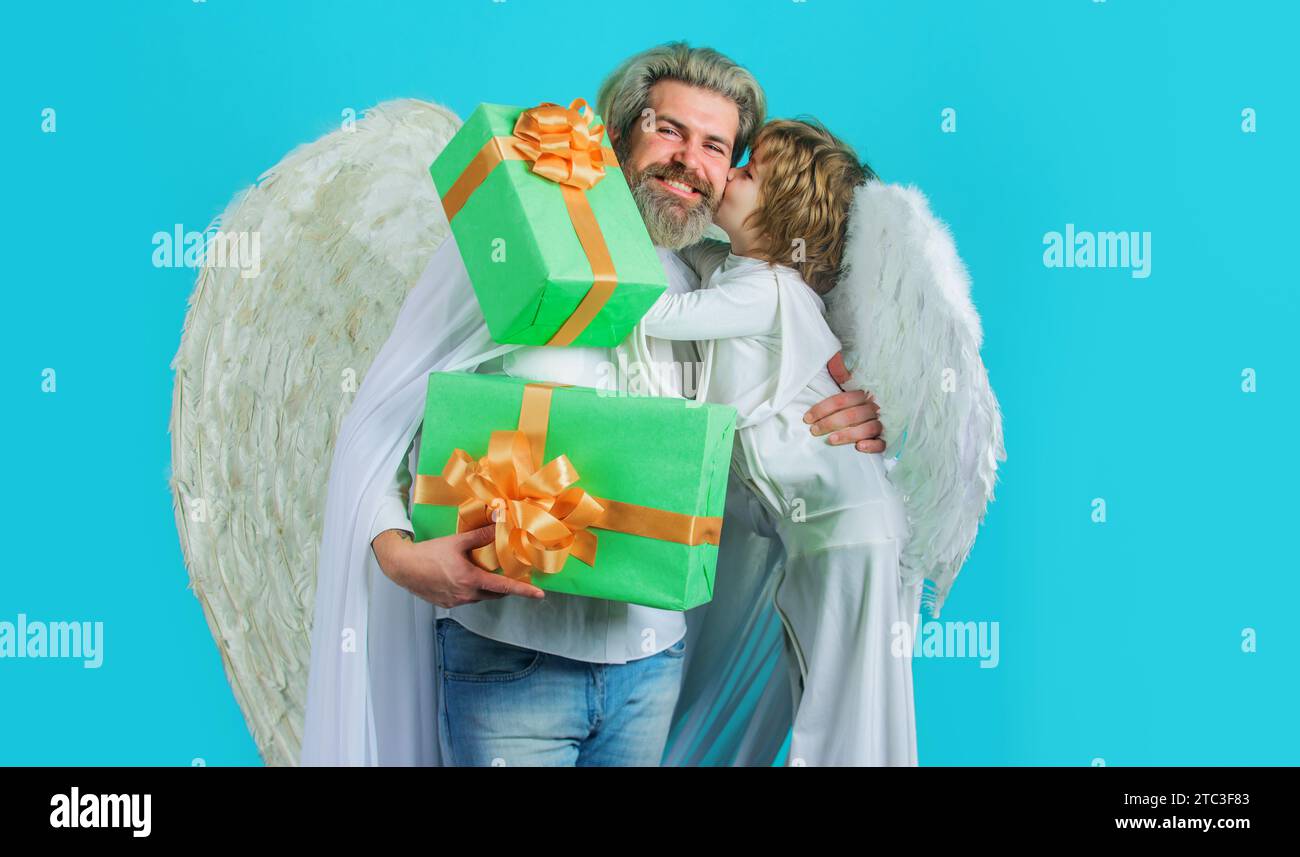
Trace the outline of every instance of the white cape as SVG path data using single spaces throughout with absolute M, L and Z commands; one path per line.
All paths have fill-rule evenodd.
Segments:
M 492 342 L 466 278 L 435 279 L 436 256 L 402 306 L 394 330 L 369 369 L 339 432 L 329 481 L 312 632 L 312 650 L 301 764 L 441 765 L 437 710 L 435 608 L 391 581 L 379 567 L 370 546 L 371 526 L 423 416 L 429 372 L 470 370 L 493 355 L 517 348 Z M 684 686 L 666 759 L 673 763 L 771 764 L 790 725 L 787 675 L 776 667 L 782 643 L 768 588 L 780 545 L 746 530 L 746 520 L 731 513 L 737 502 L 746 503 L 743 490 L 731 492 L 713 603 L 689 611 Z M 626 359 L 646 365 L 650 353 L 640 328 L 621 348 Z M 450 238 L 437 252 L 457 252 Z
M 491 343 L 471 293 L 419 275 L 448 232 L 426 168 L 459 125 L 458 117 L 438 105 L 403 99 L 372 108 L 356 123 L 296 149 L 230 203 L 219 224 L 232 233 L 262 234 L 261 271 L 249 280 L 238 269 L 204 266 L 197 279 L 178 356 L 172 424 L 173 480 L 179 536 L 191 578 L 251 732 L 268 764 L 437 765 L 434 607 L 392 583 L 379 569 L 369 544 L 374 515 L 421 420 L 428 372 L 470 368 L 507 348 Z M 713 602 L 690 611 L 683 686 L 664 759 L 666 764 L 771 764 L 790 731 L 792 708 L 780 621 L 772 606 L 772 588 L 784 561 L 781 547 L 753 514 L 753 497 L 732 479 Z M 840 308 L 838 330 L 854 373 L 873 389 L 897 389 L 883 406 L 943 427 L 944 444 L 915 447 L 916 472 L 942 473 L 945 480 L 973 471 L 950 463 L 976 461 L 975 474 L 990 477 L 988 450 L 1000 451 L 1000 422 L 985 383 L 973 385 L 979 431 L 974 441 L 948 442 L 964 420 L 906 395 L 923 348 L 908 340 L 907 361 L 870 359 L 897 347 L 900 315 L 959 358 L 968 360 L 979 339 L 967 313 L 931 314 L 949 301 L 920 301 L 918 310 L 873 302 L 882 285 L 890 296 L 931 296 L 952 271 L 951 242 L 922 240 L 936 231 L 914 203 L 906 211 L 907 232 L 882 224 L 883 235 L 906 235 L 878 260 L 861 240 L 851 252 L 866 300 Z M 950 580 L 986 498 L 979 479 L 973 497 L 961 497 L 960 527 L 927 549 Z M 619 355 L 643 362 L 650 352 L 638 330 Z M 357 394 L 340 396 L 336 378 L 362 375 Z M 861 675 L 867 664 L 846 653 L 837 669 Z M 373 361 L 370 356 L 389 328 L 389 311 L 403 299 L 395 326 Z M 926 519 L 942 524 L 942 504 L 926 504 Z
M 471 295 L 439 287 L 420 275 L 449 233 L 427 167 L 460 126 L 459 117 L 437 104 L 402 98 L 369 108 L 357 122 L 297 147 L 233 198 L 214 225 L 230 235 L 261 235 L 260 271 L 205 265 L 198 272 L 175 361 L 171 477 L 179 539 L 192 583 L 252 737 L 267 764 L 436 764 L 433 607 L 396 586 L 379 570 L 367 541 L 378 496 L 388 486 L 421 418 L 428 371 L 471 367 L 494 352 Z M 694 645 L 686 657 L 686 682 L 670 760 L 770 764 L 790 724 L 778 709 L 788 695 L 776 663 L 780 644 L 769 600 L 755 594 L 765 577 L 742 550 L 725 551 L 716 591 L 727 605 L 706 605 L 688 613 L 688 635 L 697 633 L 708 610 L 711 644 Z M 765 555 L 764 542 L 739 539 L 741 524 L 728 523 L 723 539 Z M 646 340 L 635 336 L 621 356 L 647 360 Z M 756 664 L 758 684 L 772 679 L 778 692 L 753 694 Z M 741 573 L 726 573 L 729 556 Z

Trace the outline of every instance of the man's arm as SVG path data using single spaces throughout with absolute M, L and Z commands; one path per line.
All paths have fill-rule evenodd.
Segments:
M 404 455 L 384 504 L 377 514 L 372 529 L 375 533 L 371 543 L 376 559 L 387 577 L 416 595 L 441 607 L 448 608 L 483 600 L 495 599 L 507 594 L 543 598 L 545 593 L 534 586 L 482 570 L 469 559 L 469 551 L 489 543 L 494 537 L 495 525 L 444 537 L 415 542 L 404 495 L 408 493 L 411 480 L 407 458 Z M 418 449 L 419 431 L 411 447 Z
M 409 492 L 412 479 L 409 468 L 409 457 L 412 449 L 419 449 L 420 432 L 418 429 L 415 438 L 400 462 L 393 481 L 389 485 L 382 503 L 378 509 L 371 528 L 373 545 L 375 539 L 382 533 L 389 530 L 402 531 L 413 534 L 413 530 L 409 513 Z
M 883 426 L 878 418 L 879 408 L 867 391 L 849 390 L 829 397 L 816 404 L 805 414 L 804 421 L 811 424 L 810 430 L 814 436 L 827 435 L 828 444 L 837 445 L 854 443 L 859 451 L 870 453 L 883 453 L 886 445 L 882 438 Z M 842 387 L 852 377 L 845 367 L 842 353 L 838 353 L 828 362 L 827 367 L 836 383 Z
M 408 511 L 411 479 L 409 464 L 410 449 L 418 447 L 420 433 L 417 429 L 416 437 L 401 460 L 398 469 L 372 524 L 372 549 L 381 568 L 388 576 L 400 585 L 406 586 L 397 576 L 405 571 L 403 540 L 414 545 L 413 526 Z
M 469 560 L 469 552 L 492 541 L 495 533 L 495 523 L 474 530 L 415 543 L 410 533 L 400 530 L 387 530 L 375 538 L 371 545 L 386 575 L 396 583 L 419 597 L 440 607 L 449 608 L 473 602 L 499 598 L 505 595 L 521 595 L 541 599 L 545 593 L 534 586 L 483 570 Z
M 409 463 L 412 449 L 418 450 L 422 431 L 418 431 L 402 457 L 370 524 L 372 550 L 385 576 L 422 598 L 444 608 L 509 594 L 543 598 L 543 590 L 484 570 L 470 562 L 467 552 L 492 540 L 493 527 L 415 543 L 408 508 L 409 491 L 412 481 Z M 403 304 L 395 326 L 378 359 L 382 359 L 390 348 L 403 348 L 426 366 L 448 365 L 469 366 L 464 360 L 457 362 L 458 351 L 464 357 L 491 352 L 491 344 L 455 241 L 449 235 L 434 253 L 416 285 Z M 429 330 L 443 330 L 441 336 L 429 337 Z

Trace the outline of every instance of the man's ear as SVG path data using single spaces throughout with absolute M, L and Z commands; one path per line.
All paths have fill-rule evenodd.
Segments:
M 607 127 L 606 130 L 612 145 L 616 145 L 618 142 L 620 134 L 620 129 L 613 127 Z

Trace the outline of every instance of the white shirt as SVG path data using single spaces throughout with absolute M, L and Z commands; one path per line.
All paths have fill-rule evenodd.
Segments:
M 706 371 L 700 399 L 737 408 L 735 463 L 738 474 L 769 506 L 778 519 L 803 522 L 790 530 L 801 544 L 826 545 L 851 540 L 903 538 L 902 507 L 885 478 L 888 468 L 882 455 L 857 452 L 852 445 L 833 446 L 812 435 L 802 417 L 810 407 L 839 391 L 825 364 L 841 347 L 824 319 L 824 303 L 794 268 L 728 253 L 727 245 L 706 243 L 682 251 L 705 281 L 705 286 L 689 293 L 664 294 L 641 320 L 646 334 L 659 338 L 704 340 Z M 868 515 L 839 514 L 853 508 L 874 510 Z
M 581 661 L 595 663 L 623 663 L 652 655 L 677 643 L 687 631 L 683 612 L 548 591 L 542 600 L 511 595 L 449 608 L 434 607 L 436 618 L 449 617 L 481 636 Z M 618 383 L 616 352 L 639 354 L 643 359 L 660 363 L 695 363 L 694 343 L 644 338 L 639 328 L 628 340 L 639 344 L 639 348 L 520 347 L 480 365 L 476 371 L 600 388 L 611 388 Z M 413 530 L 409 513 L 409 490 L 418 460 L 421 432 L 417 432 L 389 493 L 372 526 L 371 540 L 385 529 Z M 658 247 L 668 278 L 668 292 L 683 293 L 696 289 L 700 282 L 694 271 L 673 252 Z M 438 276 L 468 278 L 458 252 L 449 238 L 430 263 L 446 267 Z M 676 372 L 663 373 L 661 394 L 681 395 Z

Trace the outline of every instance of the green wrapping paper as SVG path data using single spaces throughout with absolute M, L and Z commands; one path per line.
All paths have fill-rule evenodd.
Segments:
M 578 234 L 560 183 L 534 173 L 530 160 L 507 159 L 493 165 L 480 183 L 466 182 L 473 190 L 448 206 L 451 229 L 493 339 L 502 343 L 533 345 L 558 344 L 611 347 L 621 342 L 667 286 L 666 275 L 619 166 L 605 166 L 603 176 L 591 187 L 582 191 L 607 250 L 617 284 L 604 306 L 570 342 L 551 342 L 593 287 L 593 261 Z M 493 139 L 512 138 L 522 108 L 484 103 L 474 111 L 429 169 L 440 198 L 447 204 L 448 194 L 463 175 L 474 176 L 474 161 Z M 608 137 L 601 132 L 603 146 L 609 148 Z M 599 119 L 592 114 L 592 135 Z M 507 143 L 503 150 L 513 153 L 517 150 Z
M 702 518 L 721 518 L 724 509 L 736 413 L 732 407 L 694 403 L 674 398 L 624 397 L 583 387 L 555 387 L 551 392 L 545 432 L 544 463 L 565 454 L 579 475 L 576 485 L 596 497 Z M 686 610 L 712 599 L 718 547 L 710 542 L 693 545 L 595 527 L 590 528 L 597 541 L 594 566 L 570 555 L 557 573 L 532 572 L 531 581 L 543 590 L 626 602 L 673 610 Z M 457 506 L 430 504 L 421 495 L 428 477 L 437 477 L 457 448 L 477 460 L 486 455 L 492 431 L 514 431 L 518 426 L 527 380 L 501 375 L 439 372 L 430 374 L 412 517 L 417 542 L 457 532 Z

